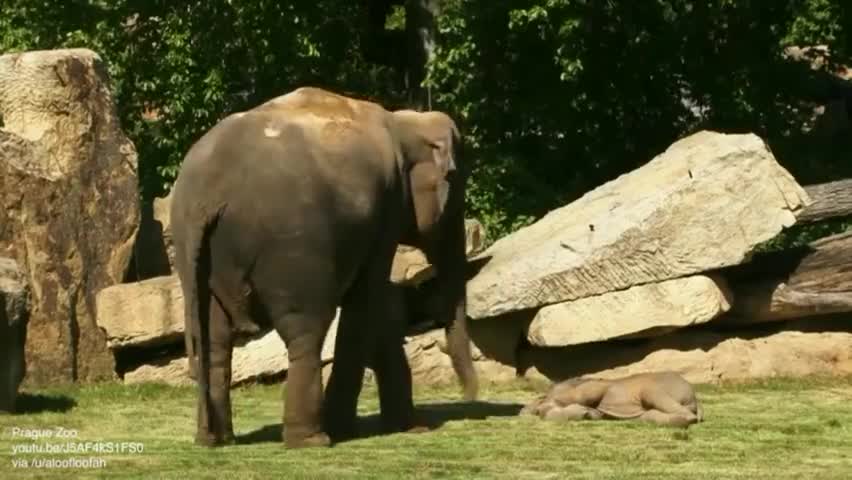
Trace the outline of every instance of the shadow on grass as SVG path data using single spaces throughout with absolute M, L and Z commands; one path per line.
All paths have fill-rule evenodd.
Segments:
M 421 404 L 416 407 L 416 414 L 421 423 L 426 425 L 431 430 L 439 428 L 447 422 L 452 421 L 472 419 L 480 420 L 492 417 L 518 416 L 523 404 L 483 402 L 476 402 L 454 402 Z M 281 442 L 282 423 L 267 425 L 251 432 L 241 435 L 237 435 L 237 444 L 245 444 L 276 442 Z M 344 443 L 348 441 L 384 435 L 391 433 L 384 430 L 381 423 L 379 413 L 358 417 L 358 435 L 354 438 L 345 440 L 337 443 Z
M 23 393 L 22 392 L 17 397 L 14 415 L 19 415 L 41 413 L 45 412 L 64 413 L 69 411 L 78 405 L 73 398 L 63 395 L 50 395 Z

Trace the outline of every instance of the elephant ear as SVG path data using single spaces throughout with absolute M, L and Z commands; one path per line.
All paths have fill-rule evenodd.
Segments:
M 445 176 L 450 172 L 457 170 L 453 153 L 453 136 L 451 131 L 446 137 L 432 142 L 433 158 L 434 163 L 443 174 Z
M 449 197 L 450 187 L 449 175 L 456 171 L 456 165 L 453 153 L 453 142 L 451 134 L 443 139 L 437 140 L 431 144 L 432 150 L 433 162 L 436 168 L 438 174 L 436 180 L 435 191 L 439 214 L 442 214 L 446 206 Z

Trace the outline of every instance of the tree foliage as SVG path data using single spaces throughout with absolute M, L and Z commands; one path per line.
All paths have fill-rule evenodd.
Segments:
M 472 210 L 498 236 L 651 159 L 678 138 L 705 127 L 726 132 L 755 132 L 767 140 L 778 158 L 803 184 L 852 175 L 850 136 L 825 138 L 802 132 L 816 105 L 837 92 L 782 54 L 789 45 L 828 45 L 832 62 L 852 64 L 852 3 L 841 0 L 652 0 L 641 2 L 607 2 L 587 0 L 443 0 L 437 22 L 437 50 L 428 65 L 425 83 L 434 108 L 447 111 L 460 122 L 475 171 L 468 196 Z M 142 192 L 147 200 L 167 190 L 189 145 L 226 113 L 242 110 L 301 85 L 312 84 L 381 102 L 390 107 L 404 106 L 411 97 L 399 60 L 401 51 L 391 35 L 376 38 L 370 12 L 388 11 L 387 32 L 400 31 L 403 0 L 293 0 L 187 0 L 179 2 L 160 0 L 0 0 L 0 52 L 67 47 L 89 47 L 102 55 L 112 76 L 124 127 L 139 148 Z

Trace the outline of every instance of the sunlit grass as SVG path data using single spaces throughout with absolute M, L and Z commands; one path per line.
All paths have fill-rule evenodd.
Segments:
M 852 479 L 852 378 L 801 380 L 780 379 L 716 387 L 699 386 L 699 397 L 704 403 L 706 421 L 685 431 L 632 422 L 589 422 L 554 424 L 515 415 L 521 404 L 532 398 L 540 386 L 523 383 L 488 387 L 477 404 L 460 403 L 456 388 L 418 388 L 417 401 L 437 429 L 425 434 L 376 435 L 347 442 L 328 449 L 288 451 L 279 443 L 282 406 L 280 386 L 254 385 L 234 390 L 235 428 L 240 441 L 239 445 L 210 450 L 193 445 L 195 389 L 148 385 L 103 384 L 83 387 L 58 387 L 24 396 L 25 413 L 0 417 L 0 478 L 291 478 L 560 478 L 621 479 L 693 478 Z M 29 443 L 64 443 L 64 438 L 32 441 L 11 435 L 13 427 L 32 429 L 62 428 L 77 431 L 77 442 L 138 442 L 145 448 L 141 453 L 12 454 L 14 446 Z M 102 457 L 106 462 L 104 469 L 57 469 L 13 468 L 12 461 L 49 457 L 63 459 L 74 457 Z M 360 406 L 365 430 L 375 431 L 377 404 L 376 389 L 367 386 Z

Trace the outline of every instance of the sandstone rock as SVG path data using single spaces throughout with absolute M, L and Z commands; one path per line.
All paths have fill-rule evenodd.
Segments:
M 453 369 L 451 360 L 446 350 L 445 336 L 443 330 L 434 330 L 424 334 L 407 338 L 405 348 L 412 374 L 413 382 L 417 385 L 449 385 L 458 383 L 458 378 Z M 478 373 L 481 384 L 490 382 L 495 383 L 508 381 L 516 377 L 516 369 L 512 366 L 487 358 L 478 351 L 474 351 L 474 366 Z
M 694 332 L 674 334 L 638 344 L 616 342 L 561 348 L 536 348 L 524 352 L 523 367 L 519 367 L 524 376 L 534 378 L 543 376 L 550 380 L 558 380 L 578 376 L 614 378 L 642 372 L 669 370 L 679 373 L 692 383 L 715 383 L 781 376 L 799 377 L 813 375 L 832 375 L 843 376 L 852 374 L 852 333 L 839 331 L 823 332 L 782 331 L 762 336 L 740 331 L 725 335 L 708 332 Z
M 419 249 L 405 245 L 398 245 L 392 265 L 391 276 L 391 281 L 398 284 L 417 285 L 435 276 L 435 271 L 431 266 L 426 258 L 425 254 Z
M 235 347 L 232 354 L 232 386 L 246 382 L 275 376 L 285 373 L 289 365 L 287 349 L 277 332 L 272 330 Z M 190 379 L 187 357 L 182 357 L 177 359 L 165 360 L 141 366 L 124 374 L 124 383 L 154 382 L 175 385 L 186 385 L 195 383 Z M 335 318 L 326 337 L 321 354 L 322 361 L 332 361 L 338 319 Z
M 514 312 L 497 317 L 467 323 L 472 345 L 472 351 L 474 358 L 482 358 L 496 361 L 499 363 L 511 366 L 517 365 L 517 353 L 522 343 L 526 342 L 526 334 L 535 311 Z
M 101 288 L 121 282 L 127 274 L 139 218 L 135 148 L 120 129 L 104 65 L 96 53 L 83 49 L 73 49 L 0 55 L 0 159 L 0 255 L 12 257 L 28 272 L 32 294 L 32 308 L 27 339 L 28 382 L 38 383 L 114 378 L 114 360 L 94 319 L 95 295 Z
M 418 249 L 401 243 L 398 247 L 394 258 L 391 275 L 391 282 L 403 285 L 418 285 L 434 277 L 436 273 L 429 263 L 424 253 Z M 466 254 L 470 255 L 480 251 L 486 239 L 485 229 L 477 219 L 465 219 L 466 247 Z
M 155 345 L 173 341 L 182 341 L 184 326 L 184 306 L 183 295 L 180 283 L 176 275 L 158 277 L 138 282 L 115 285 L 103 289 L 96 295 L 96 315 L 97 325 L 105 331 L 109 348 L 115 348 L 130 346 Z
M 628 289 L 544 307 L 537 312 L 530 325 L 527 338 L 533 346 L 555 347 L 602 341 L 627 336 L 657 335 L 673 329 L 707 322 L 730 310 L 732 298 L 723 278 L 700 275 L 632 287 Z
M 26 373 L 25 352 L 25 346 L 30 294 L 24 274 L 13 260 L 0 257 L 0 412 L 14 412 L 18 388 Z
M 141 366 L 125 373 L 123 381 L 127 384 L 146 383 L 159 383 L 176 386 L 189 385 L 194 385 L 195 382 L 190 378 L 187 358 L 185 356 L 175 359 L 165 359 Z
M 695 383 L 717 383 L 723 381 L 768 378 L 778 376 L 801 377 L 812 375 L 852 375 L 852 333 L 833 332 L 819 333 L 782 332 L 765 338 L 749 340 L 737 338 L 724 340 L 708 351 L 697 349 L 685 351 L 671 350 L 659 350 L 647 356 L 639 363 L 600 372 L 596 376 L 612 378 L 639 372 L 667 369 L 679 372 L 689 381 Z
M 591 191 L 575 202 L 550 212 L 537 222 L 497 241 L 478 257 L 489 260 L 468 284 L 468 313 L 474 320 L 502 313 L 587 297 L 638 285 L 691 275 L 744 262 L 756 245 L 775 236 L 784 227 L 795 223 L 795 213 L 809 201 L 806 194 L 789 173 L 778 164 L 762 140 L 753 134 L 730 135 L 703 131 L 679 141 L 645 165 Z

